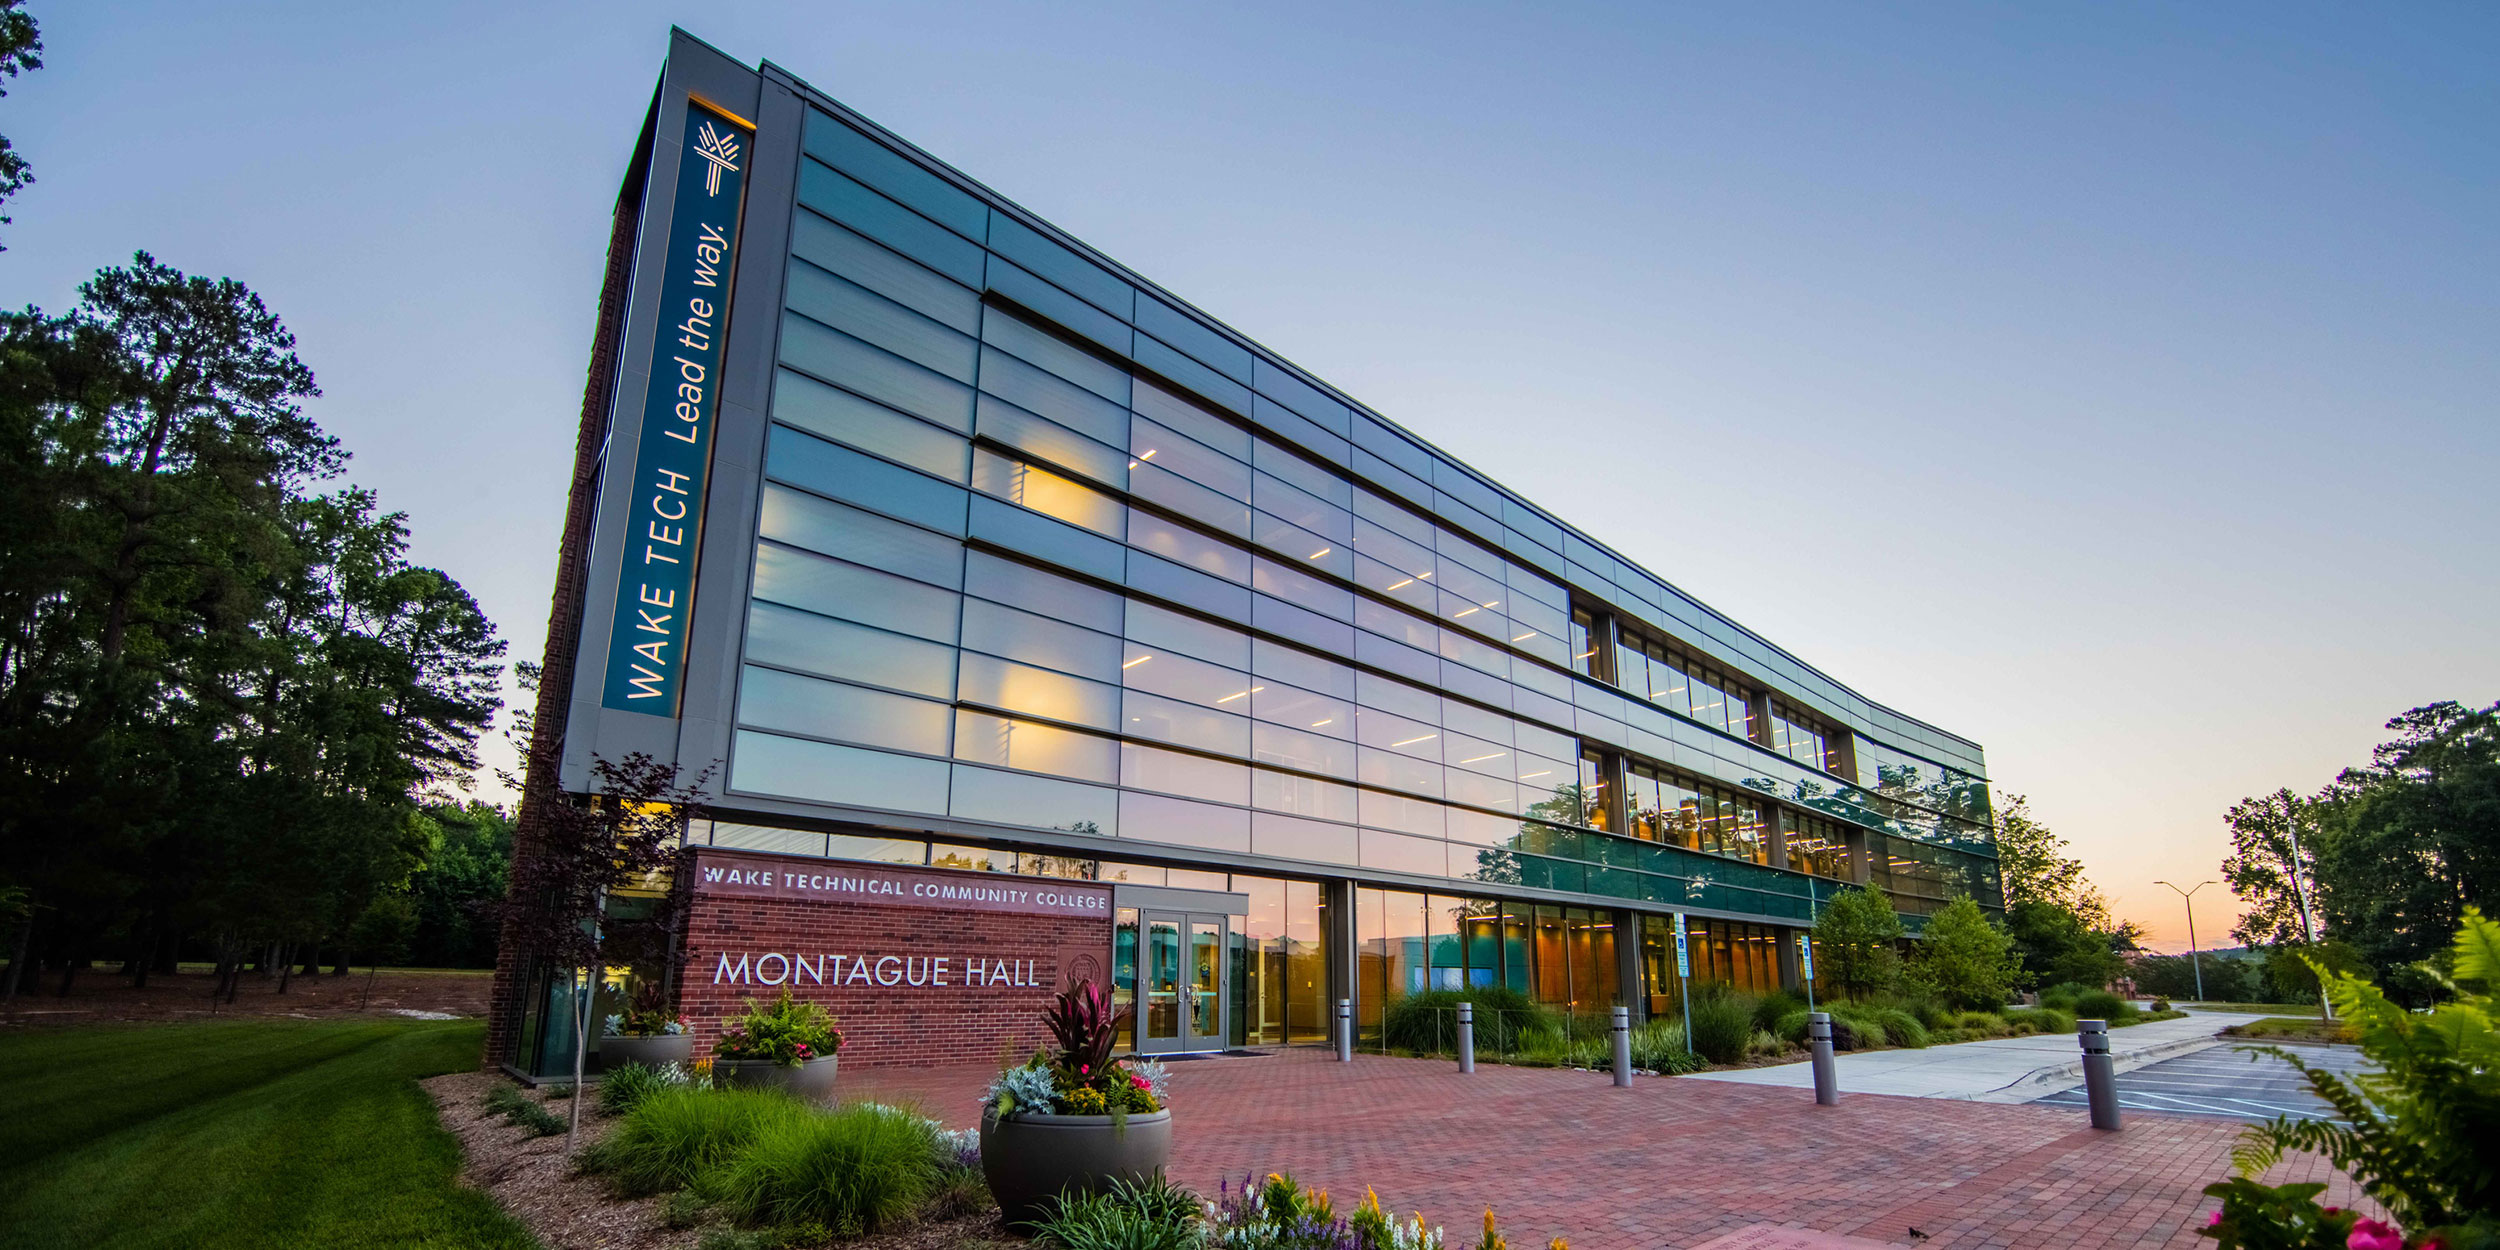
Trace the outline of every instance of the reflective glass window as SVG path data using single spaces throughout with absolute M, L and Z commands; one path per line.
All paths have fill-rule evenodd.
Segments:
M 1119 835 L 1118 790 L 1047 777 L 988 769 L 960 763 L 953 766 L 952 793 L 948 813 L 957 818 L 1102 836 Z
M 1122 642 L 1118 638 L 974 598 L 964 602 L 962 645 L 998 656 L 1103 681 L 1118 681 Z
M 1049 725 L 960 709 L 956 714 L 954 756 L 960 760 L 1094 782 L 1111 783 L 1118 781 L 1118 744 L 1113 740 Z
M 1139 509 L 1131 514 L 1128 540 L 1131 545 L 1182 565 L 1238 583 L 1248 583 L 1251 579 L 1252 556 L 1245 550 Z
M 763 489 L 758 531 L 765 537 L 825 555 L 951 589 L 962 584 L 963 546 L 955 539 L 779 485 L 767 484 Z
M 1357 792 L 1353 786 L 1262 768 L 1251 771 L 1251 802 L 1254 807 L 1322 820 L 1351 823 L 1358 819 Z
M 1150 381 L 1140 379 L 1135 382 L 1131 401 L 1134 411 L 1166 428 L 1180 433 L 1245 464 L 1251 459 L 1253 436 L 1245 429 L 1207 411 L 1196 403 L 1165 390 Z
M 983 348 L 980 359 L 980 389 L 1104 443 L 1123 448 L 1128 444 L 1128 409 L 1124 403 L 1115 403 L 1088 389 L 995 348 Z
M 969 288 L 813 212 L 799 212 L 792 219 L 791 254 L 848 279 L 964 333 L 978 333 L 980 318 L 979 297 Z
M 1129 742 L 1120 745 L 1121 785 L 1208 801 L 1245 805 L 1251 796 L 1248 766 Z
M 1252 513 L 1250 517 L 1250 536 L 1256 544 L 1304 566 L 1340 577 L 1352 577 L 1358 560 L 1349 547 L 1339 541 L 1321 536 L 1263 513 Z
M 1131 459 L 1129 470 L 1129 491 L 1137 498 L 1196 521 L 1225 534 L 1247 538 L 1252 532 L 1252 510 L 1241 502 L 1152 463 Z
M 1132 689 L 1124 693 L 1122 701 L 1122 729 L 1128 735 L 1237 757 L 1249 755 L 1250 721 L 1245 717 Z
M 1009 712 L 1091 726 L 1108 731 L 1119 728 L 1120 690 L 1116 687 L 966 650 L 960 655 L 959 699 Z
M 1361 744 L 1439 763 L 1441 758 L 1438 727 L 1375 709 L 1358 707 L 1356 714 L 1356 739 Z
M 1445 770 L 1436 761 L 1372 747 L 1359 747 L 1357 753 L 1357 778 L 1366 785 L 1397 790 L 1438 799 L 1445 796 Z
M 1129 453 L 1138 464 L 1149 463 L 1244 502 L 1251 501 L 1251 471 L 1248 466 L 1212 448 L 1142 417 L 1131 422 Z
M 1250 641 L 1244 633 L 1140 601 L 1129 602 L 1125 620 L 1126 638 L 1150 650 L 1175 652 L 1233 669 L 1247 668 L 1251 652 Z M 1135 651 L 1125 658 L 1135 659 Z
M 846 500 L 926 528 L 955 536 L 964 533 L 965 492 L 959 487 L 865 455 L 786 426 L 773 425 L 767 437 L 766 472 L 770 477 L 825 497 Z
M 1246 716 L 1249 712 L 1253 681 L 1241 671 L 1214 665 L 1166 650 L 1151 649 L 1133 641 L 1125 644 L 1122 674 L 1124 684 L 1130 688 Z
M 967 286 L 979 286 L 984 279 L 984 249 L 815 159 L 800 161 L 798 201 L 908 256 L 926 263 Z
M 1021 320 L 993 305 L 985 310 L 981 340 L 1126 408 L 1130 400 L 1128 372 L 1062 339 L 1048 331 Z
M 1335 542 L 1345 543 L 1353 541 L 1353 518 L 1346 508 L 1325 501 L 1266 473 L 1255 475 L 1252 503 L 1262 512 Z
M 1260 557 L 1255 560 L 1251 582 L 1255 589 L 1296 605 L 1342 621 L 1352 620 L 1354 595 L 1323 580 L 1271 559 Z
M 760 601 L 751 605 L 744 649 L 748 659 L 831 677 L 895 688 L 940 699 L 953 698 L 955 651 L 951 647 Z
M 1364 828 L 1359 835 L 1360 862 L 1363 866 L 1393 871 L 1433 876 L 1448 876 L 1450 848 L 1446 842 Z
M 976 447 L 973 470 L 974 488 L 1020 506 L 1117 540 L 1124 537 L 1126 508 L 1112 497 L 1050 471 Z
M 1246 853 L 1250 848 L 1249 811 L 1245 808 L 1226 807 L 1133 791 L 1120 792 L 1121 835 L 1134 840 Z
M 968 475 L 969 444 L 958 435 L 841 389 L 784 368 L 777 372 L 771 413 L 776 420 L 954 482 L 963 483 Z
M 1251 715 L 1258 720 L 1341 739 L 1352 739 L 1355 732 L 1355 707 L 1350 703 L 1279 682 L 1254 679 L 1249 705 Z
M 1128 478 L 1126 453 L 1030 413 L 995 396 L 980 395 L 975 416 L 979 434 L 1093 481 L 1117 487 L 1126 485 Z
M 1257 810 L 1251 817 L 1251 849 L 1259 854 L 1314 862 L 1352 865 L 1357 859 L 1356 831 L 1352 826 Z
M 1353 699 L 1357 693 L 1356 670 L 1348 666 L 1265 640 L 1253 640 L 1252 671 L 1261 678 L 1277 680 L 1344 699 Z
M 1462 803 L 1503 812 L 1518 811 L 1518 784 L 1507 776 L 1495 776 L 1451 768 L 1444 771 L 1445 795 L 1451 803 Z
M 958 595 L 889 574 L 832 560 L 770 542 L 760 542 L 757 547 L 753 597 L 950 644 L 956 640 Z
M 909 307 L 800 259 L 789 266 L 784 298 L 788 308 L 923 367 L 965 383 L 971 382 L 978 345 L 969 335 L 930 318 Z
M 1252 758 L 1264 763 L 1347 779 L 1356 778 L 1358 769 L 1357 749 L 1351 742 L 1323 737 L 1317 734 L 1263 722 L 1252 725 Z
M 754 730 L 738 730 L 733 739 L 729 784 L 732 790 L 883 809 L 929 813 L 946 811 L 948 766 L 944 761 L 788 737 Z
M 948 717 L 945 705 L 848 684 L 806 677 L 778 670 L 748 666 L 742 672 L 738 716 L 743 725 L 928 754 L 945 754 L 948 741 Z
M 1120 633 L 1128 608 L 1122 596 L 1029 565 L 975 550 L 966 555 L 967 590 L 977 596 L 1111 634 Z
M 784 317 L 780 348 L 780 361 L 827 381 L 834 382 L 889 406 L 967 434 L 971 428 L 973 388 L 957 380 L 905 360 L 794 312 Z

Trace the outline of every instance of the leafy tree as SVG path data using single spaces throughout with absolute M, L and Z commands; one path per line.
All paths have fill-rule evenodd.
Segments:
M 37 24 L 23 9 L 21 0 L 0 0 L 0 83 L 25 71 L 41 67 L 42 44 Z M 29 165 L 4 136 L 0 136 L 0 203 L 34 181 Z M 0 224 L 10 224 L 11 218 L 0 214 Z M 5 88 L 0 88 L 0 97 L 6 96 Z
M 1943 909 L 1929 917 L 1922 939 L 1912 954 L 1908 976 L 1911 983 L 1960 1010 L 1991 1010 L 2007 1004 L 2024 970 L 2007 934 L 1993 923 L 1968 896 L 1957 896 Z
M 2091 929 L 2071 910 L 2050 902 L 2036 899 L 2008 907 L 2006 927 L 2026 975 L 2039 985 L 2048 986 L 2072 982 L 2096 987 L 2108 984 L 2124 970 L 2124 959 L 2114 951 L 2110 935 Z
M 409 880 L 406 891 L 417 918 L 409 959 L 418 966 L 480 968 L 494 966 L 497 934 L 493 914 L 505 897 L 512 842 L 512 820 L 501 808 L 473 799 L 456 806 L 446 803 L 428 803 L 417 820 L 427 839 L 421 866 Z
M 2086 878 L 2083 862 L 2064 853 L 2070 843 L 2031 816 L 2025 795 L 2000 795 L 1998 802 L 1996 845 L 2006 904 L 2010 907 L 2024 902 L 2045 902 L 2066 909 L 2091 928 L 2108 929 L 2113 927 L 2104 898 Z
M 2128 962 L 2127 972 L 2142 993 L 2155 997 L 2192 1001 L 2198 998 L 2200 967 L 2203 998 L 2219 1002 L 2260 1002 L 2261 986 L 2256 966 L 2247 960 L 2205 952 L 2199 954 L 2193 964 L 2187 955 L 2142 955 Z
M 2252 947 L 2311 941 L 2315 917 L 2309 910 L 2316 886 L 2313 860 L 2320 838 L 2315 805 L 2284 788 L 2272 794 L 2246 799 L 2230 808 L 2225 816 L 2234 848 L 2221 864 L 2224 882 L 2249 908 L 2230 932 L 2241 942 Z
M 1892 991 L 1899 983 L 1902 963 L 1898 948 L 1904 929 L 1888 898 L 1879 892 L 1852 887 L 1841 890 L 1823 904 L 1813 929 L 1819 979 L 1843 997 L 1861 998 Z
M 2375 966 L 2391 970 L 2439 954 L 2469 906 L 2491 907 L 2500 891 L 2500 704 L 2478 710 L 2450 701 L 2414 708 L 2387 723 L 2397 737 L 2375 749 L 2370 766 L 2346 770 L 2310 805 L 2318 825 L 2313 860 L 2321 935 L 2348 943 Z
M 2321 1001 L 2321 985 L 2315 967 L 2323 966 L 2335 973 L 2367 974 L 2370 965 L 2352 946 L 2340 941 L 2328 941 L 2312 945 L 2285 943 L 2268 949 L 2260 965 L 2266 1001 L 2281 1003 L 2306 1003 L 2314 1006 Z

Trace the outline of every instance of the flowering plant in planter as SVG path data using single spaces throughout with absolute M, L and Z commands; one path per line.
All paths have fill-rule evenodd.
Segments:
M 819 1004 L 796 999 L 786 987 L 769 1007 L 748 998 L 746 1015 L 725 1021 L 725 1031 L 712 1050 L 717 1059 L 742 1061 L 762 1061 L 790 1067 L 837 1054 L 843 1040 L 834 1018 Z
M 624 1012 L 607 1015 L 604 1020 L 604 1033 L 609 1036 L 642 1037 L 675 1036 L 687 1032 L 682 1017 L 668 1002 L 660 984 L 654 981 L 645 981 L 638 988 L 631 1003 Z
M 1017 1116 L 1145 1114 L 1163 1109 L 1169 1076 L 1161 1064 L 1111 1055 L 1119 1026 L 1129 1013 L 1112 1005 L 1109 994 L 1088 979 L 1059 994 L 1043 1018 L 1053 1043 L 1022 1065 L 1004 1070 L 993 1081 L 983 1099 L 984 1108 L 1002 1118 Z

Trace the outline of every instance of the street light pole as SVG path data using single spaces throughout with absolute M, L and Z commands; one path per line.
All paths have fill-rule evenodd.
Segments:
M 2190 956 L 2194 971 L 2198 1001 L 2204 1001 L 2205 995 L 2201 974 L 2201 960 L 2194 928 L 2192 898 L 2193 894 L 2208 885 L 2217 883 L 2211 880 L 2202 882 L 2190 889 L 2182 890 L 2174 884 L 2159 880 L 2155 884 L 2162 884 L 2180 894 L 2186 906 L 2191 943 Z

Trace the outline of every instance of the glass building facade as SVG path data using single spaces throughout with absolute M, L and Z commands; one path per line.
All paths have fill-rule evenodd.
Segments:
M 716 845 L 1230 890 L 1246 895 L 1225 974 L 1239 1043 L 1320 1040 L 1329 998 L 1351 997 L 1367 1030 L 1389 1001 L 1425 988 L 1506 983 L 1557 1005 L 1665 1009 L 1676 1000 L 1667 916 L 1689 917 L 1693 974 L 1760 988 L 1795 978 L 1793 936 L 1841 886 L 1869 884 L 1915 918 L 1957 892 L 2000 907 L 1983 757 L 1978 745 L 1873 703 L 1427 442 L 812 89 L 765 67 L 730 352 L 752 343 L 752 465 L 730 466 L 727 428 L 711 497 L 690 652 L 726 676 L 673 748 L 689 769 L 716 760 L 714 815 L 695 835 Z M 592 610 L 581 668 L 608 622 Z M 1129 934 L 1114 966 L 1150 957 Z

